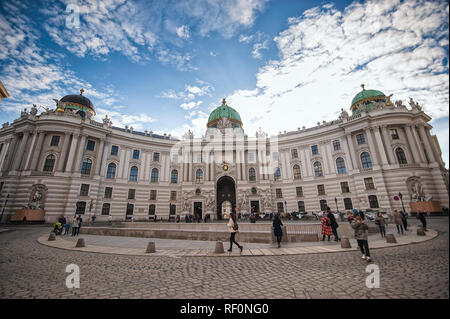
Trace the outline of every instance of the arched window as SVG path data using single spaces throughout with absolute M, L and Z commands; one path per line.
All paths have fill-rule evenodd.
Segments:
M 399 164 L 407 164 L 407 161 L 405 153 L 402 148 L 398 147 L 395 151 L 397 158 Z
M 48 155 L 46 158 L 43 170 L 45 172 L 53 172 L 54 167 L 56 158 L 55 156 L 51 154 L 52 155 Z
M 196 172 L 196 182 L 199 183 L 203 182 L 203 173 L 202 169 L 197 169 Z
M 159 172 L 157 168 L 153 168 L 151 172 L 151 182 L 153 183 L 157 183 L 159 178 Z
M 281 177 L 281 171 L 279 167 L 277 167 L 276 169 L 275 167 L 274 174 L 274 180 L 276 181 L 280 179 Z
M 372 164 L 370 154 L 368 152 L 364 152 L 360 154 L 362 166 L 364 168 L 372 168 Z
M 108 163 L 107 174 L 106 178 L 109 179 L 114 179 L 115 177 L 116 168 L 116 164 L 114 163 L 110 163 L 109 165 Z
M 85 158 L 82 163 L 81 174 L 86 175 L 90 175 L 90 173 L 92 165 L 92 161 L 90 159 L 86 158 Z
M 256 181 L 256 173 L 254 168 L 250 168 L 249 171 L 249 181 L 253 181 L 252 182 Z
M 137 181 L 138 175 L 138 168 L 136 166 L 132 166 L 134 167 L 131 167 L 130 172 L 129 181 Z
M 173 171 L 172 169 L 171 176 L 171 183 L 177 184 L 176 183 L 178 182 L 178 171 L 174 169 Z
M 343 158 L 340 157 L 336 159 L 336 165 L 338 173 L 339 174 L 344 174 L 346 173 L 346 169 L 345 162 Z
M 299 165 L 294 165 L 293 167 L 293 171 L 294 179 L 300 179 L 301 177 L 301 173 Z
M 321 163 L 319 162 L 314 162 L 313 166 L 314 168 L 314 173 L 316 177 L 318 177 L 323 176 L 323 172 Z

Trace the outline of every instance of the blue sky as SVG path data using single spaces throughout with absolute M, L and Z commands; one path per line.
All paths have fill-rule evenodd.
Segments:
M 4 35 L 0 42 L 0 77 L 11 96 L 0 103 L 1 122 L 12 122 L 23 109 L 35 104 L 53 108 L 53 99 L 76 93 L 82 88 L 95 105 L 98 121 L 108 113 L 115 126 L 132 126 L 137 130 L 150 130 L 179 137 L 190 128 L 198 136 L 204 133 L 208 114 L 224 98 L 240 113 L 247 134 L 252 135 L 260 127 L 270 134 L 313 126 L 319 121 L 336 119 L 341 108 L 348 109 L 353 96 L 360 91 L 360 84 L 395 96 L 391 99 L 407 101 L 411 97 L 418 101 L 433 119 L 433 132 L 437 135 L 448 167 L 448 96 L 449 92 L 448 67 L 448 24 L 449 10 L 448 1 L 382 1 L 297 1 L 239 0 L 131 1 L 113 0 L 21 1 L 11 0 L 0 2 L 0 32 Z M 74 18 L 78 12 L 79 22 Z

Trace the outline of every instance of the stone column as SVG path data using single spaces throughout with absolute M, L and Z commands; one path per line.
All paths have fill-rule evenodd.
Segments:
M 100 174 L 102 166 L 103 156 L 105 147 L 105 143 L 103 139 L 101 139 L 100 142 L 100 144 L 97 151 L 96 165 L 95 174 L 101 175 Z
M 413 137 L 412 135 L 411 128 L 408 124 L 404 128 L 405 130 L 408 142 L 414 163 L 420 163 L 419 153 Z
M 86 135 L 82 134 L 84 135 L 81 135 L 81 139 L 79 144 L 78 147 L 75 160 L 75 166 L 73 170 L 73 172 L 80 172 L 81 170 L 81 164 L 82 158 L 84 154 L 85 147 L 86 141 Z
M 395 159 L 394 155 L 391 148 L 391 143 L 390 141 L 388 129 L 386 125 L 382 125 L 384 126 L 381 126 L 382 130 L 382 137 L 383 137 L 386 148 L 387 155 L 389 164 L 393 164 L 396 162 Z
M 436 160 L 432 149 L 430 145 L 431 145 L 431 141 L 429 140 L 427 135 L 425 129 L 424 125 L 420 125 L 419 128 L 419 133 L 420 135 L 426 150 L 429 161 L 432 163 L 436 162 Z
M 309 154 L 310 150 L 309 146 L 306 146 L 306 148 L 303 148 L 302 151 L 304 155 L 305 159 L 305 163 L 307 172 L 307 176 L 309 177 L 314 175 L 313 169 L 312 166 L 311 159 Z
M 344 151 L 346 155 L 345 161 L 348 168 L 348 172 L 350 172 L 354 170 L 353 165 L 352 156 L 351 156 L 348 144 L 347 138 L 348 137 L 344 136 L 343 141 L 344 141 L 343 145 L 344 149 Z
M 107 166 L 105 165 L 107 160 L 108 153 L 111 144 L 107 142 L 107 143 L 104 144 L 103 154 L 100 162 L 99 169 L 99 175 L 105 177 L 106 175 L 106 168 Z M 118 173 L 118 167 L 116 167 L 116 177 Z
M 37 167 L 44 140 L 46 133 L 44 132 L 38 132 L 38 139 L 36 143 L 36 147 L 35 147 L 33 156 L 31 162 L 30 166 L 30 170 L 37 170 Z
M 346 139 L 345 138 L 348 147 L 349 149 L 349 156 L 355 170 L 356 168 L 357 170 L 358 166 L 357 155 L 355 151 L 351 133 L 349 133 L 345 135 Z
M 63 145 L 60 157 L 58 161 L 57 170 L 58 172 L 62 172 L 64 169 L 65 159 L 67 158 L 67 154 L 69 146 L 69 142 L 71 134 L 69 132 L 65 132 L 64 142 Z
M 416 126 L 412 126 L 411 128 L 412 134 L 418 148 L 420 158 L 422 163 L 427 163 L 427 161 L 420 139 L 418 135 L 417 128 Z
M 388 165 L 388 161 L 383 143 L 379 129 L 380 128 L 376 126 L 375 128 L 374 126 L 374 131 L 375 137 L 380 154 L 382 165 Z
M 8 161 L 8 158 L 6 158 L 6 154 L 8 154 L 8 152 L 11 146 L 12 140 L 12 138 L 11 138 L 7 140 L 4 146 L 4 150 L 1 156 L 0 165 L 0 171 L 2 171 L 2 172 L 6 170 L 5 167 L 7 163 L 5 162 Z
M 373 164 L 373 166 L 379 165 L 379 163 L 377 153 L 372 136 L 371 131 L 372 130 L 368 127 L 364 129 L 368 141 L 369 149 L 370 151 Z
M 327 156 L 326 151 L 326 147 L 325 143 L 322 142 L 318 145 L 320 145 L 320 151 L 319 155 L 321 155 L 322 161 L 321 160 L 324 170 L 324 176 L 325 176 L 330 174 L 330 169 L 328 159 L 326 158 Z
M 23 161 L 24 163 L 26 159 L 25 148 L 26 144 L 27 144 L 30 133 L 28 132 L 23 132 L 23 136 L 19 146 L 18 151 L 16 154 L 14 162 L 13 170 L 19 170 L 20 166 Z
M 68 158 L 64 172 L 70 172 L 68 173 L 72 172 L 73 161 L 77 150 L 77 145 L 79 137 L 79 135 L 75 133 L 72 136 L 72 140 L 69 151 Z
M 331 145 L 329 141 L 325 146 L 326 150 L 326 156 L 328 159 L 330 167 L 330 173 L 336 173 L 335 164 L 333 160 L 332 152 L 331 149 Z

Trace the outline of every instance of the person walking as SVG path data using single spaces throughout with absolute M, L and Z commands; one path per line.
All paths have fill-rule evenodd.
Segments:
M 283 226 L 283 224 L 279 216 L 279 214 L 276 214 L 273 221 L 273 226 L 274 234 L 277 240 L 278 246 L 278 248 L 280 248 L 280 244 L 282 239 L 283 233 L 281 226 Z
M 321 232 L 323 236 L 322 241 L 324 241 L 326 236 L 328 236 L 328 241 L 330 241 L 330 236 L 334 234 L 333 233 L 331 226 L 331 222 L 330 220 L 324 212 L 321 220 L 322 230 L 322 232 Z
M 416 218 L 422 223 L 422 227 L 424 231 L 428 231 L 427 228 L 427 224 L 425 216 L 425 213 L 420 213 L 419 211 L 416 215 Z
M 405 232 L 407 231 L 408 221 L 407 223 L 408 218 L 408 214 L 407 213 L 402 211 L 401 213 L 402 217 L 402 221 Z
M 381 212 L 378 212 L 376 219 L 375 217 L 375 221 L 376 225 L 378 225 L 382 239 L 383 238 L 386 236 L 386 224 L 387 226 L 386 218 L 383 217 Z
M 327 213 L 327 217 L 328 217 L 331 223 L 332 232 L 335 238 L 334 241 L 339 241 L 338 232 L 337 234 L 337 229 L 339 226 L 337 222 L 333 213 L 331 212 L 329 207 L 326 208 Z
M 82 218 L 80 214 L 78 217 L 78 224 L 77 231 L 76 235 L 79 235 L 83 219 Z
M 236 213 L 233 211 L 230 215 L 229 221 L 227 225 L 229 229 L 230 235 L 230 247 L 228 250 L 228 252 L 232 252 L 232 247 L 233 243 L 237 245 L 241 252 L 243 251 L 243 246 L 236 242 L 235 237 L 238 230 L 238 224 L 236 219 Z
M 397 228 L 398 234 L 404 234 L 403 225 L 403 217 L 401 213 L 397 210 L 394 210 L 394 223 L 395 223 Z
M 112 216 L 110 213 L 108 216 L 108 221 L 109 225 L 112 225 Z
M 67 235 L 69 232 L 70 228 L 70 224 L 68 223 L 67 222 L 64 226 L 65 231 L 64 234 L 65 235 Z
M 372 261 L 370 254 L 368 243 L 368 230 L 369 228 L 362 219 L 360 215 L 357 215 L 352 223 L 352 228 L 353 228 L 355 232 L 354 236 L 362 253 L 362 259 L 364 259 L 368 262 Z
M 78 217 L 76 216 L 75 215 L 72 221 L 72 236 L 76 236 L 77 235 L 78 221 Z

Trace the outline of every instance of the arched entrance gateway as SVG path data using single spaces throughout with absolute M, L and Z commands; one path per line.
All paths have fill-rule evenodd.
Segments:
M 222 176 L 217 182 L 216 191 L 217 189 L 217 201 L 216 199 L 217 207 L 217 217 L 220 221 L 222 219 L 223 211 L 221 210 L 227 211 L 231 208 L 234 212 L 236 208 L 236 203 L 235 182 L 231 177 L 227 176 Z M 231 203 L 231 207 L 230 206 Z

